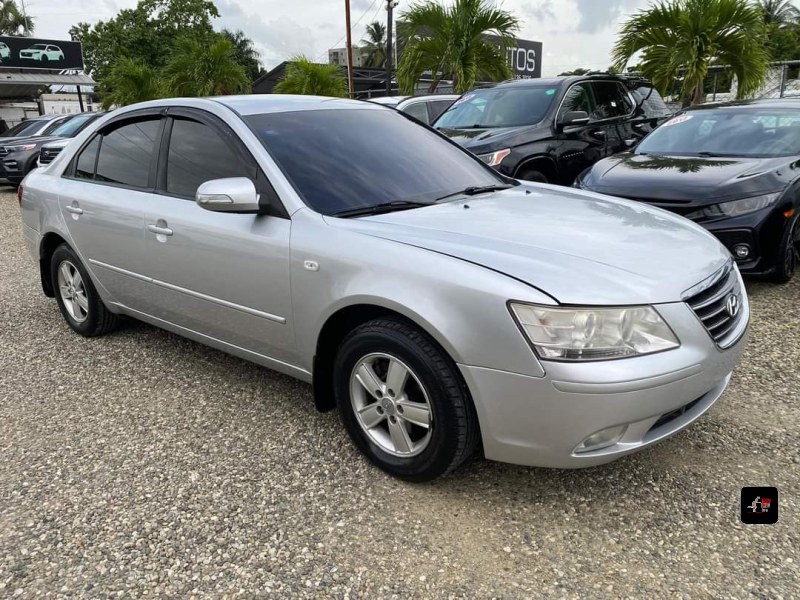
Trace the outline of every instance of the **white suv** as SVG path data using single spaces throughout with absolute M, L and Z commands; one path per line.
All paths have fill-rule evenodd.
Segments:
M 49 44 L 35 44 L 27 49 L 20 51 L 19 55 L 21 59 L 37 60 L 42 62 L 55 61 L 59 61 L 64 59 L 63 51 L 57 46 Z

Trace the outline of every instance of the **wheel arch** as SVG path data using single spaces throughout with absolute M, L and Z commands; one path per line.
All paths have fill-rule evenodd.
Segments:
M 43 292 L 48 297 L 55 297 L 55 292 L 52 280 L 51 273 L 50 262 L 55 251 L 61 244 L 68 243 L 62 236 L 55 232 L 49 232 L 43 236 L 42 240 L 39 247 L 39 258 L 40 274 Z
M 325 320 L 318 333 L 312 367 L 313 394 L 316 408 L 322 413 L 334 409 L 336 405 L 333 395 L 333 364 L 342 341 L 350 331 L 361 325 L 377 318 L 393 317 L 405 320 L 428 335 L 452 361 L 458 362 L 444 336 L 420 316 L 403 309 L 405 307 L 395 307 L 379 300 L 380 299 L 361 299 L 335 309 Z
M 549 183 L 558 183 L 558 170 L 556 162 L 552 157 L 545 155 L 535 155 L 526 159 L 518 164 L 514 173 L 514 177 L 518 178 L 521 173 L 534 168 L 542 173 L 547 179 Z

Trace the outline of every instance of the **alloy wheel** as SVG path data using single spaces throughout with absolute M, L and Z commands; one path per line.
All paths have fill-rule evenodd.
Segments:
M 89 304 L 84 283 L 80 273 L 73 263 L 65 260 L 59 265 L 58 272 L 58 286 L 61 298 L 66 309 L 71 318 L 78 323 L 83 323 L 88 318 Z
M 371 353 L 357 361 L 350 377 L 350 393 L 352 406 L 357 420 L 372 442 L 389 454 L 400 457 L 411 457 L 420 453 L 429 445 L 433 427 L 433 413 L 428 394 L 418 377 L 408 366 L 397 358 L 383 353 Z

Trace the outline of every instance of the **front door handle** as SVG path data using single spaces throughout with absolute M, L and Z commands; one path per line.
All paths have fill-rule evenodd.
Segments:
M 65 207 L 65 210 L 71 213 L 79 215 L 84 213 L 83 212 L 83 211 L 79 206 L 75 205 L 69 205 Z
M 636 140 L 634 139 L 625 139 L 624 142 L 627 147 L 630 147 L 634 145 Z
M 173 236 L 173 230 L 167 227 L 163 227 L 156 225 L 151 224 L 147 226 L 148 231 L 158 235 Z
M 592 132 L 591 131 L 591 135 L 595 136 L 595 137 L 604 139 L 606 136 L 606 131 L 601 129 L 602 130 L 596 130 Z

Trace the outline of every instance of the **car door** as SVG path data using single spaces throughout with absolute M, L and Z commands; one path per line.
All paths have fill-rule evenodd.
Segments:
M 247 177 L 255 182 L 260 193 L 274 193 L 255 160 L 233 131 L 220 120 L 203 111 L 184 109 L 170 109 L 159 160 L 157 199 L 148 209 L 145 216 L 147 271 L 152 280 L 156 317 L 229 344 L 281 361 L 294 361 L 296 353 L 292 321 L 289 279 L 289 245 L 291 220 L 276 216 L 211 212 L 195 204 L 195 191 L 204 181 L 233 177 Z
M 106 290 L 105 299 L 142 311 L 148 311 L 150 294 L 144 275 L 144 215 L 155 181 L 155 148 L 162 124 L 161 116 L 156 112 L 141 112 L 110 123 L 85 143 L 68 167 L 59 183 L 59 203 L 63 217 L 77 252 L 100 286 Z
M 594 117 L 605 126 L 605 156 L 610 156 L 627 150 L 634 142 L 633 134 L 631 130 L 630 119 L 633 113 L 634 104 L 630 96 L 621 83 L 617 81 L 609 80 L 605 81 L 593 81 L 592 84 L 597 104 Z
M 563 185 L 570 185 L 581 172 L 605 156 L 608 124 L 598 123 L 596 117 L 596 104 L 591 84 L 587 82 L 579 82 L 571 86 L 565 94 L 556 117 L 558 130 L 556 151 L 558 163 L 559 181 Z M 559 125 L 566 112 L 585 111 L 590 117 L 589 123 L 563 126 Z

